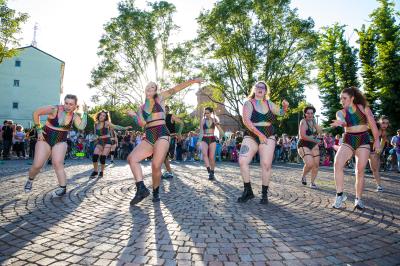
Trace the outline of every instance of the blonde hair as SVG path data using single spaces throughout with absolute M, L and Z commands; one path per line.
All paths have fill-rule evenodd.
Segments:
M 251 90 L 249 96 L 248 94 L 248 99 L 253 99 L 255 98 L 255 94 L 256 86 L 261 83 L 262 85 L 263 83 L 266 89 L 265 99 L 268 100 L 270 95 L 270 88 L 266 82 L 264 81 L 257 81 L 253 86 Z
M 145 90 L 146 90 L 154 85 L 156 88 L 156 92 L 154 96 L 153 97 L 155 100 L 158 96 L 158 93 L 157 93 L 159 89 L 158 84 L 152 81 L 151 81 L 146 85 Z

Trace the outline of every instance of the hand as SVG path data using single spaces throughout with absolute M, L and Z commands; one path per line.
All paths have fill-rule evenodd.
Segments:
M 82 107 L 83 112 L 87 113 L 88 109 L 88 107 L 84 101 Z
M 289 106 L 289 102 L 288 101 L 284 99 L 282 102 L 282 105 L 284 109 L 287 109 Z
M 38 141 L 44 141 L 45 139 L 43 135 L 44 134 L 46 133 L 39 133 L 37 134 L 38 136 Z
M 373 146 L 374 150 L 378 155 L 381 151 L 380 141 L 379 140 L 375 140 Z
M 340 120 L 332 120 L 332 123 L 329 125 L 332 127 L 339 127 L 343 126 L 343 122 Z
M 259 137 L 260 143 L 261 144 L 267 144 L 267 137 L 265 136 L 261 136 L 263 137 Z
M 199 84 L 205 81 L 203 78 L 199 77 L 197 78 L 195 78 L 193 79 L 194 83 L 198 83 Z
M 136 112 L 135 112 L 131 110 L 129 110 L 128 112 L 127 110 L 127 115 L 131 117 L 133 117 L 137 116 Z

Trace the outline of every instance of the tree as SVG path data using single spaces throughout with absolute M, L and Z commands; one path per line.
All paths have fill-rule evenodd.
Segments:
M 381 6 L 371 13 L 372 22 L 371 26 L 373 31 L 377 34 L 376 41 L 377 57 L 376 72 L 379 83 L 377 91 L 380 95 L 381 109 L 381 113 L 388 116 L 393 126 L 397 129 L 400 125 L 400 121 L 397 116 L 400 112 L 400 30 L 400 25 L 396 24 L 394 5 L 394 3 L 387 0 L 379 0 Z
M 119 3 L 118 6 L 119 15 L 105 25 L 105 32 L 100 41 L 98 54 L 101 59 L 100 64 L 92 71 L 91 80 L 89 87 L 97 89 L 100 97 L 93 99 L 99 101 L 101 97 L 107 99 L 112 99 L 112 103 L 122 104 L 123 103 L 140 103 L 142 99 L 145 84 L 150 80 L 148 74 L 152 67 L 155 74 L 156 82 L 165 83 L 165 73 L 163 64 L 166 62 L 167 49 L 171 33 L 176 27 L 173 23 L 172 16 L 175 11 L 174 5 L 164 1 L 156 2 L 148 4 L 150 10 L 141 10 L 135 7 L 135 0 L 128 0 Z
M 340 100 L 340 94 L 341 90 L 347 87 L 354 86 L 358 87 L 359 83 L 357 77 L 357 49 L 350 46 L 348 42 L 344 37 L 344 30 L 345 26 L 336 23 L 333 26 L 324 28 L 320 35 L 320 40 L 316 57 L 316 64 L 318 68 L 317 82 L 320 92 L 320 98 L 325 108 L 322 113 L 327 119 L 323 124 L 325 126 L 329 126 L 331 120 L 335 119 L 337 110 L 341 109 Z
M 372 110 L 375 114 L 380 108 L 380 103 L 378 102 L 379 96 L 378 88 L 379 84 L 379 80 L 377 74 L 377 50 L 376 46 L 377 36 L 373 29 L 370 27 L 366 28 L 364 24 L 361 29 L 357 31 L 359 38 L 358 42 L 360 46 L 359 56 L 361 63 L 361 75 L 363 79 L 363 86 L 364 92 Z
M 216 92 L 211 95 L 221 96 L 216 98 L 210 97 L 210 101 L 223 105 L 232 114 L 232 118 L 241 120 L 241 110 L 243 103 L 250 91 L 256 80 L 264 80 L 272 87 L 271 96 L 272 101 L 280 102 L 284 98 L 288 99 L 292 107 L 304 98 L 304 85 L 310 82 L 311 59 L 317 44 L 317 34 L 313 31 L 314 23 L 311 18 L 303 20 L 298 17 L 295 10 L 290 9 L 289 5 L 290 1 L 256 0 L 223 0 L 216 3 L 213 10 L 202 12 L 198 18 L 200 28 L 197 43 L 203 56 L 201 66 L 205 75 L 210 81 L 210 87 Z
M 19 44 L 19 40 L 16 36 L 21 30 L 22 24 L 28 19 L 28 15 L 25 13 L 18 13 L 14 10 L 7 7 L 7 1 L 3 0 L 0 0 L 0 60 L 0 64 L 3 62 L 4 58 L 10 58 L 16 55 L 18 50 L 16 49 Z

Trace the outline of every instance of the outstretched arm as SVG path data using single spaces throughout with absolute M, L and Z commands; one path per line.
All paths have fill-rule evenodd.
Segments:
M 137 112 L 131 111 L 131 110 L 127 112 L 128 116 L 132 117 L 135 123 L 139 125 L 140 127 L 144 127 L 146 124 L 146 123 L 142 115 L 141 109 Z
M 345 118 L 343 111 L 344 110 L 339 110 L 338 112 L 337 110 L 336 117 L 337 118 L 336 120 L 332 120 L 331 127 L 346 127 L 347 124 Z
M 120 130 L 126 130 L 132 128 L 132 126 L 129 126 L 125 127 L 117 125 L 110 123 L 109 122 L 109 127 L 113 129 Z
M 172 88 L 162 92 L 160 94 L 164 99 L 168 98 L 184 89 L 193 84 L 197 83 L 201 84 L 202 80 L 201 78 L 194 78 L 196 79 L 192 79 L 179 84 Z

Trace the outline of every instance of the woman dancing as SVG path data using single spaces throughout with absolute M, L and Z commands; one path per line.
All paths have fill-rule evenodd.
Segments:
M 97 112 L 95 118 L 94 131 L 97 137 L 96 145 L 92 159 L 94 169 L 89 178 L 96 178 L 97 175 L 98 178 L 102 178 L 104 172 L 106 159 L 111 150 L 113 137 L 111 132 L 115 129 L 120 130 L 125 130 L 131 128 L 131 126 L 125 127 L 120 126 L 112 124 L 108 111 L 104 110 Z M 98 173 L 98 162 L 100 158 L 101 169 Z
M 370 148 L 371 150 L 369 159 L 370 167 L 377 185 L 376 191 L 379 192 L 383 192 L 383 188 L 381 184 L 381 180 L 379 171 L 380 169 L 381 158 L 381 153 L 378 153 L 373 150 L 373 146 L 374 140 L 373 138 L 370 144 Z M 387 116 L 381 116 L 379 120 L 377 125 L 378 127 L 379 141 L 380 141 L 381 150 L 384 151 L 390 146 L 390 142 L 387 130 L 389 125 L 389 120 Z
M 306 106 L 303 111 L 304 117 L 301 121 L 299 127 L 299 134 L 300 138 L 297 145 L 298 149 L 298 153 L 303 160 L 304 164 L 303 172 L 301 181 L 303 185 L 307 185 L 306 176 L 311 170 L 311 181 L 310 188 L 317 188 L 315 184 L 315 180 L 318 173 L 320 157 L 319 148 L 318 144 L 320 141 L 317 137 L 318 133 L 322 133 L 322 128 L 315 122 L 314 116 L 316 109 L 312 106 Z
M 83 112 L 81 116 L 74 112 L 77 108 L 77 96 L 69 94 L 64 97 L 64 105 L 48 106 L 37 109 L 33 114 L 34 127 L 36 128 L 38 137 L 35 149 L 34 159 L 30 170 L 29 171 L 29 175 L 24 187 L 26 193 L 31 192 L 34 179 L 50 156 L 51 156 L 52 164 L 57 176 L 59 187 L 51 193 L 55 197 L 60 197 L 66 194 L 66 174 L 64 170 L 64 160 L 67 149 L 67 136 L 73 125 L 73 123 L 78 130 L 83 130 L 86 126 L 87 121 L 86 106 L 83 106 Z M 42 129 L 39 116 L 47 115 L 47 120 L 45 125 Z
M 364 171 L 370 155 L 370 136 L 368 132 L 368 126 L 371 130 L 374 138 L 373 149 L 376 153 L 380 153 L 379 133 L 373 115 L 363 94 L 355 87 L 350 87 L 342 90 L 340 97 L 343 109 L 336 113 L 337 120 L 332 121 L 331 126 L 336 127 L 340 126 L 344 128 L 344 132 L 343 142 L 338 151 L 335 157 L 334 168 L 334 172 L 336 188 L 336 197 L 332 208 L 341 208 L 347 197 L 343 194 L 344 180 L 344 174 L 343 170 L 346 163 L 354 154 L 356 159 L 356 165 L 355 170 L 356 180 L 355 185 L 356 195 L 354 207 L 360 210 L 364 209 L 364 204 L 362 200 L 362 195 L 364 187 Z
M 215 115 L 212 107 L 206 107 L 204 111 L 204 115 L 202 119 L 200 124 L 200 128 L 199 143 L 204 162 L 208 172 L 209 176 L 209 180 L 215 180 L 214 169 L 215 171 L 215 161 L 216 141 L 215 134 L 214 136 L 215 127 L 217 127 L 220 133 L 220 135 L 224 135 L 224 132 L 220 125 L 219 121 Z
M 249 164 L 258 150 L 260 158 L 262 185 L 262 197 L 260 201 L 261 204 L 268 204 L 268 190 L 271 174 L 271 169 L 276 141 L 274 128 L 272 124 L 275 121 L 276 115 L 284 115 L 287 111 L 289 104 L 286 100 L 282 101 L 282 108 L 281 108 L 269 100 L 270 89 L 265 82 L 259 80 L 252 89 L 251 93 L 243 107 L 243 121 L 247 129 L 246 130 L 240 151 L 239 160 L 240 169 L 244 184 L 244 190 L 242 196 L 238 198 L 238 202 L 246 202 L 254 197 L 250 181 L 250 171 Z
M 132 117 L 137 124 L 145 128 L 145 141 L 140 142 L 129 155 L 127 159 L 135 179 L 137 191 L 130 203 L 132 205 L 137 204 L 150 194 L 149 190 L 145 186 L 143 180 L 143 175 L 140 163 L 142 160 L 152 155 L 152 164 L 153 202 L 160 202 L 159 192 L 159 188 L 161 176 L 161 167 L 166 157 L 169 148 L 170 134 L 166 126 L 164 106 L 164 100 L 174 94 L 195 83 L 200 83 L 202 79 L 194 79 L 182 83 L 166 91 L 160 92 L 157 83 L 151 82 L 145 87 L 145 102 L 138 112 L 129 111 L 128 115 Z

